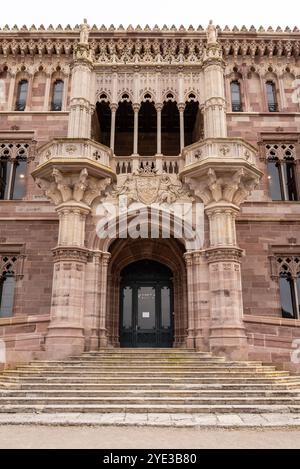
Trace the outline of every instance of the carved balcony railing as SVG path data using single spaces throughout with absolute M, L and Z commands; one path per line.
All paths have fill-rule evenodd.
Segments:
M 134 172 L 138 170 L 138 169 L 150 167 L 151 169 L 155 169 L 160 172 L 164 172 L 170 174 L 178 174 L 183 168 L 184 162 L 182 158 L 178 156 L 155 156 L 151 157 L 135 156 L 129 156 L 125 157 L 119 156 L 113 157 L 113 168 L 117 174 L 129 174 Z
M 203 163 L 207 160 L 222 160 L 228 162 L 235 160 L 243 160 L 249 164 L 255 166 L 256 164 L 256 157 L 257 151 L 253 146 L 238 138 L 220 138 L 216 139 L 207 139 L 193 144 L 187 147 L 183 150 L 183 156 L 185 163 L 185 168 L 198 163 Z
M 74 159 L 85 159 L 100 163 L 102 165 L 110 168 L 111 166 L 112 151 L 108 148 L 92 140 L 87 139 L 63 138 L 54 139 L 50 142 L 39 149 L 39 164 L 41 165 L 52 159 L 59 159 L 63 160 Z

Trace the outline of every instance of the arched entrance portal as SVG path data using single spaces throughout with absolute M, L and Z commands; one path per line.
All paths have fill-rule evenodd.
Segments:
M 148 341 L 148 347 L 173 347 L 181 348 L 186 346 L 188 324 L 187 295 L 187 282 L 186 267 L 184 257 L 185 249 L 182 243 L 175 239 L 122 239 L 118 238 L 109 247 L 111 258 L 108 266 L 107 281 L 107 296 L 106 317 L 105 322 L 109 347 L 142 347 L 142 343 L 146 346 L 146 338 Z M 134 337 L 138 330 L 138 336 L 144 329 L 143 325 L 149 326 L 152 320 L 152 327 L 156 338 L 156 342 L 150 337 Z M 146 289 L 138 291 L 138 287 L 155 288 L 151 292 L 155 295 L 155 299 L 148 296 L 149 302 L 141 297 L 139 302 L 138 293 L 149 293 Z M 163 340 L 161 326 L 168 323 L 167 315 L 171 312 L 171 328 L 166 329 Z M 140 306 L 140 316 L 144 313 L 150 313 L 150 318 L 142 316 L 140 324 L 137 317 Z M 123 312 L 125 306 L 125 315 L 127 331 L 123 327 Z M 155 316 L 154 320 L 149 306 L 154 307 L 155 302 Z M 131 286 L 131 290 L 125 288 Z M 160 318 L 163 313 L 164 317 Z
M 120 291 L 120 347 L 172 347 L 174 339 L 173 324 L 174 309 L 172 271 L 166 266 L 158 262 L 149 260 L 144 260 L 132 263 L 122 270 L 121 274 Z

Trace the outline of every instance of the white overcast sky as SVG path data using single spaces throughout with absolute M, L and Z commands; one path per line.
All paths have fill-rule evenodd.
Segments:
M 181 26 L 197 25 L 207 26 L 209 19 L 213 19 L 215 24 L 222 26 L 228 25 L 265 26 L 300 26 L 300 4 L 299 0 L 287 0 L 283 2 L 276 0 L 181 0 L 150 0 L 146 1 L 140 0 L 58 0 L 2 0 L 0 15 L 0 24 L 2 28 L 6 24 L 12 27 L 15 23 L 19 26 L 35 24 L 37 27 L 41 24 L 48 26 L 51 22 L 54 26 L 60 23 L 64 26 L 68 24 L 74 25 L 81 22 L 85 16 L 90 25 L 96 24 L 97 26 L 113 24 L 117 27 L 120 23 L 126 26 L 130 24 L 143 26 L 147 24 L 151 26 L 157 24 L 161 27 L 163 24 Z

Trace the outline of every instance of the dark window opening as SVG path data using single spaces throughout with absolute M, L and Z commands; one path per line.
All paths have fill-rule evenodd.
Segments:
M 167 156 L 175 156 L 180 154 L 180 120 L 179 111 L 176 102 L 169 101 L 165 102 L 162 111 L 162 153 Z
M 138 153 L 142 156 L 152 156 L 156 154 L 157 150 L 157 114 L 155 106 L 153 102 L 145 101 L 147 102 L 142 102 L 139 112 L 139 124 L 138 147 Z
M 280 286 L 280 294 L 282 309 L 282 314 L 283 318 L 292 319 L 297 319 L 299 312 L 298 306 L 296 300 L 296 294 L 295 283 L 290 273 L 288 272 L 281 272 L 279 280 Z
M 131 102 L 124 101 L 119 103 L 118 108 L 116 114 L 116 123 L 115 146 L 115 154 L 121 156 L 131 156 L 133 152 L 134 130 L 134 113 L 133 108 Z
M 294 159 L 292 158 L 285 158 L 285 160 L 282 165 L 283 166 L 284 176 L 286 186 L 287 200 L 292 201 L 296 201 L 298 200 L 296 184 L 295 163 Z
M 15 285 L 15 279 L 13 271 L 7 271 L 2 274 L 0 278 L 0 318 L 4 318 L 11 317 L 13 314 L 14 297 Z
M 276 87 L 274 83 L 270 81 L 266 83 L 267 97 L 268 106 L 269 112 L 277 112 L 278 110 L 277 96 Z
M 26 182 L 27 162 L 26 158 L 19 157 L 13 162 L 10 160 L 1 158 L 0 163 L 0 200 L 22 200 L 26 193 Z
M 184 114 L 185 139 L 185 146 L 187 146 L 198 141 L 202 138 L 201 129 L 203 128 L 201 118 L 201 113 L 199 107 L 199 103 L 194 101 L 186 103 Z
M 21 80 L 18 85 L 16 103 L 15 110 L 18 111 L 25 111 L 27 98 L 28 88 L 28 81 L 26 80 Z
M 298 201 L 295 166 L 295 162 L 293 158 L 286 158 L 282 161 L 275 156 L 269 158 L 267 163 L 269 184 L 270 190 L 270 194 L 273 201 Z
M 51 105 L 51 111 L 61 111 L 62 109 L 63 95 L 64 86 L 64 82 L 61 80 L 56 80 L 53 86 L 53 93 Z
M 99 126 L 98 131 L 98 136 L 97 140 L 104 145 L 110 147 L 111 120 L 111 111 L 109 103 L 107 102 L 101 101 L 103 102 L 98 102 L 96 107 L 97 117 Z
M 237 81 L 232 81 L 230 87 L 231 85 L 231 97 L 232 111 L 235 112 L 241 112 L 242 110 L 241 90 L 240 83 Z

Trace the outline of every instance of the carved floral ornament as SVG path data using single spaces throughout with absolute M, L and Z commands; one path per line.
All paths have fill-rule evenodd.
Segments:
M 146 166 L 144 169 L 140 169 L 132 174 L 127 175 L 126 179 L 119 185 L 114 186 L 107 198 L 118 198 L 122 196 L 127 196 L 128 205 L 134 202 L 139 202 L 148 205 L 156 203 L 163 204 L 171 204 L 177 201 L 181 201 L 190 202 L 194 200 L 184 184 L 181 183 L 176 175 L 170 175 L 166 173 L 158 173 L 156 170 Z
M 109 178 L 99 180 L 89 175 L 88 171 L 85 167 L 79 174 L 73 175 L 66 175 L 64 174 L 56 168 L 54 168 L 50 180 L 42 178 L 37 178 L 36 181 L 37 185 L 42 189 L 46 196 L 53 201 L 55 205 L 59 205 L 63 203 L 71 202 L 80 202 L 84 203 L 88 206 L 90 206 L 96 197 L 100 196 L 106 188 L 111 182 Z
M 206 206 L 212 203 L 221 202 L 228 202 L 233 204 L 239 206 L 243 203 L 259 183 L 259 177 L 247 173 L 247 171 L 243 169 L 238 170 L 229 178 L 219 177 L 214 169 L 210 168 L 207 173 L 205 182 L 199 186 L 196 179 L 194 181 L 190 180 L 190 186 L 195 190 L 195 194 L 201 198 Z

